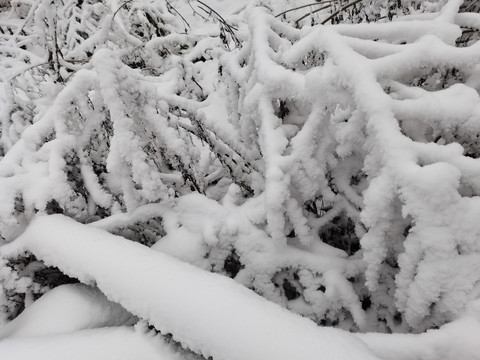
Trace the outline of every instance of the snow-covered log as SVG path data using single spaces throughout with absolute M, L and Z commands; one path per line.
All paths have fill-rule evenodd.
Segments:
M 309 320 L 300 317 L 266 300 L 228 278 L 201 270 L 162 253 L 156 252 L 142 245 L 74 221 L 61 215 L 37 217 L 22 235 L 13 243 L 2 247 L 2 256 L 11 256 L 25 250 L 30 251 L 38 258 L 87 284 L 95 284 L 110 299 L 119 303 L 132 313 L 147 321 L 164 334 L 170 334 L 184 346 L 206 357 L 212 356 L 215 360 L 316 359 L 376 359 L 367 346 L 352 335 L 339 330 L 319 327 Z

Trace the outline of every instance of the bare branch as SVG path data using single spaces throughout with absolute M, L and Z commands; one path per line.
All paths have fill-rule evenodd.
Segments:
M 350 7 L 362 1 L 363 0 L 356 0 L 342 7 L 338 10 L 331 14 L 327 19 L 323 20 L 321 24 L 323 25 L 325 24 L 339 14 Z
M 338 0 L 322 0 L 324 1 L 314 2 L 316 3 L 311 3 L 300 6 L 286 10 L 276 15 L 275 16 L 275 17 L 279 17 L 290 12 L 291 12 L 308 7 L 312 6 L 316 6 L 321 5 L 327 3 L 332 3 Z

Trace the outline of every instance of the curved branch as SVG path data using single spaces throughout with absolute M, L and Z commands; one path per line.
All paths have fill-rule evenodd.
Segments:
M 302 20 L 307 17 L 312 15 L 320 11 L 328 8 L 332 6 L 331 5 L 327 5 L 320 8 L 306 14 L 295 21 L 296 25 L 297 24 Z
M 312 6 L 315 6 L 327 3 L 331 3 L 337 1 L 335 0 L 322 0 L 324 1 L 314 2 L 316 3 L 311 3 L 300 6 L 286 10 L 276 15 L 275 16 L 275 17 L 279 17 L 287 13 L 291 12 L 304 8 Z
M 356 0 L 342 7 L 338 10 L 331 14 L 327 19 L 323 20 L 321 24 L 324 25 L 336 16 L 343 11 L 356 4 L 362 1 L 363 0 Z

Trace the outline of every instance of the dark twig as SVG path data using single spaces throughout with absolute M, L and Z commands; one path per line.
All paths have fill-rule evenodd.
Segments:
M 197 1 L 200 5 L 201 3 L 202 7 L 200 6 L 198 7 L 202 10 L 208 15 L 214 15 L 220 23 L 222 25 L 223 29 L 227 31 L 230 35 L 232 39 L 237 47 L 240 46 L 240 42 L 236 36 L 235 31 L 237 29 L 235 26 L 231 25 L 216 11 L 208 5 L 203 2 L 204 1 L 198 0 L 194 0 Z
M 191 80 L 200 88 L 203 92 L 203 90 L 202 86 L 198 83 L 194 77 L 192 75 Z
M 126 1 L 120 5 L 118 9 L 114 12 L 112 19 L 112 22 L 119 11 L 128 4 L 132 2 L 134 0 L 128 0 Z
M 46 65 L 48 65 L 48 62 L 42 62 L 40 63 L 31 65 L 26 68 L 23 69 L 16 74 L 12 76 L 10 76 L 8 80 L 12 81 L 13 80 L 17 77 L 23 74 L 27 71 L 34 69 L 34 68 Z
M 175 12 L 177 14 L 178 14 L 183 21 L 189 28 L 191 27 L 187 20 L 186 20 L 176 8 L 172 6 L 168 0 L 165 0 L 165 2 L 169 8 Z M 126 0 L 125 2 L 120 5 L 114 13 L 112 19 L 112 24 L 115 17 L 120 10 L 128 4 L 135 0 Z
M 204 1 L 196 0 L 199 3 L 206 8 L 210 10 L 211 13 L 215 14 L 220 21 L 226 24 L 228 24 L 227 23 L 223 17 L 216 11 L 208 5 L 203 2 Z
M 279 17 L 290 12 L 291 12 L 308 7 L 313 6 L 321 5 L 327 3 L 331 3 L 336 1 L 338 0 L 322 0 L 324 1 L 314 2 L 316 3 L 311 3 L 300 6 L 286 10 L 276 15 L 275 16 L 275 17 Z
M 297 24 L 302 20 L 305 18 L 323 10 L 327 9 L 327 8 L 331 7 L 331 3 L 330 5 L 327 5 L 310 12 L 304 15 L 295 21 L 296 25 Z
M 192 6 L 191 1 L 187 1 L 188 4 L 192 10 L 194 14 L 194 15 L 198 15 L 199 16 L 204 20 L 208 20 L 209 19 L 198 12 L 197 13 L 196 9 Z
M 175 13 L 177 13 L 184 22 L 188 27 L 189 28 L 191 28 L 190 24 L 188 22 L 175 7 L 172 6 L 168 0 L 165 0 L 166 3 L 168 7 L 172 9 Z
M 326 19 L 320 24 L 324 25 L 325 24 L 343 11 L 356 4 L 362 1 L 363 0 L 356 0 L 342 7 L 338 10 L 333 13 Z

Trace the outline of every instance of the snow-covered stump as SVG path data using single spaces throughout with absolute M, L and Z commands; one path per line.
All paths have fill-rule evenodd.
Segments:
M 228 278 L 201 270 L 162 253 L 156 252 L 142 245 L 74 221 L 61 215 L 55 215 L 36 218 L 22 236 L 12 243 L 2 248 L 2 255 L 8 257 L 27 250 L 47 264 L 56 266 L 65 273 L 87 284 L 95 284 L 110 299 L 119 303 L 130 312 L 147 321 L 164 334 L 169 333 L 184 346 L 206 357 L 211 356 L 216 360 L 315 359 L 376 359 L 367 346 L 354 336 L 336 329 L 318 327 L 311 321 L 300 317 L 259 296 Z

